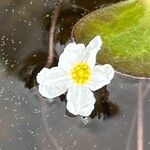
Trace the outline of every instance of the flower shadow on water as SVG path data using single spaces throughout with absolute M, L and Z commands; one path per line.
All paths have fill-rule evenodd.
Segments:
M 37 83 L 36 82 L 36 77 L 38 72 L 40 72 L 40 71 L 46 64 L 47 57 L 48 53 L 44 52 L 42 52 L 38 50 L 38 51 L 33 52 L 23 63 L 23 65 L 19 67 L 19 71 L 18 75 L 21 80 L 23 80 L 24 83 L 25 81 L 25 87 L 30 89 L 34 87 Z M 58 61 L 57 62 L 57 58 L 55 58 L 53 63 L 52 66 L 56 66 Z M 34 54 L 37 57 L 33 57 Z

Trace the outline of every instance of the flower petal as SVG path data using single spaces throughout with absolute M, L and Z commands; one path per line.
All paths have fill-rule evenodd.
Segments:
M 102 45 L 102 41 L 100 36 L 99 35 L 95 37 L 89 42 L 89 43 L 86 48 L 86 50 L 91 51 L 95 50 L 99 51 Z
M 92 70 L 95 65 L 96 63 L 96 58 L 97 52 L 101 49 L 102 41 L 100 36 L 97 36 L 93 39 L 92 39 L 86 48 L 86 52 L 87 54 L 86 59 L 91 68 Z
M 39 84 L 39 91 L 41 95 L 45 97 L 50 99 L 58 96 L 66 92 L 67 90 L 67 86 L 69 83 L 69 78 L 65 72 L 61 69 L 57 67 L 54 67 L 50 69 L 46 68 L 43 68 L 37 76 L 37 81 Z
M 94 108 L 95 101 L 96 101 L 94 96 L 93 94 L 88 87 L 84 86 L 71 86 L 73 87 L 69 87 L 67 95 L 67 110 L 71 113 L 75 115 L 88 116 L 90 115 Z
M 64 52 L 60 55 L 59 60 L 58 66 L 63 69 L 68 71 L 69 70 L 72 68 L 73 64 L 74 64 L 80 61 L 81 59 L 82 61 L 82 56 L 83 56 L 82 54 L 85 49 L 85 45 L 83 44 L 69 43 L 71 44 L 68 44 L 64 50 Z
M 89 86 L 89 88 L 93 91 L 95 91 L 101 88 L 106 85 L 108 85 L 113 78 L 114 76 L 114 70 L 111 65 L 107 64 L 103 65 L 102 66 L 100 65 L 95 66 L 95 68 L 94 68 L 91 81 L 88 86 Z

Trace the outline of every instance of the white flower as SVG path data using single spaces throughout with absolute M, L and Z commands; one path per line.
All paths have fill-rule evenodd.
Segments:
M 54 67 L 50 69 L 44 68 L 41 71 L 37 76 L 37 81 L 39 85 L 39 91 L 41 95 L 47 98 L 51 99 L 60 95 L 66 92 L 67 92 L 67 110 L 71 113 L 75 115 L 88 116 L 90 115 L 94 108 L 95 100 L 96 102 L 94 95 L 92 91 L 95 91 L 110 83 L 114 75 L 114 70 L 109 64 L 101 65 L 95 65 L 96 63 L 96 56 L 98 51 L 100 50 L 102 43 L 100 36 L 96 36 L 88 45 L 86 48 L 84 44 L 80 44 L 72 43 L 68 44 L 64 50 L 64 51 L 60 56 L 59 60 L 58 67 Z

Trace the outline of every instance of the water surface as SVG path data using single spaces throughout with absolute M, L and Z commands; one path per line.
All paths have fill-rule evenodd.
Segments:
M 103 111 L 100 108 L 99 112 L 103 112 L 99 117 L 95 115 L 95 119 L 78 117 L 69 117 L 66 112 L 65 101 L 63 97 L 52 100 L 51 101 L 43 98 L 39 95 L 35 80 L 36 75 L 46 63 L 48 51 L 48 34 L 51 18 L 52 11 L 57 2 L 54 0 L 31 0 L 24 0 L 20 1 L 14 0 L 2 0 L 0 3 L 0 21 L 1 25 L 0 30 L 0 109 L 0 150 L 53 150 L 57 149 L 70 150 L 133 150 L 137 149 L 137 135 L 138 101 L 140 96 L 139 92 L 141 88 L 139 85 L 140 80 L 124 76 L 120 74 L 116 73 L 113 82 L 108 86 L 109 98 L 107 103 L 103 105 Z M 88 0 L 86 1 L 82 0 L 66 1 L 61 11 L 55 33 L 55 48 L 57 52 L 56 60 L 53 65 L 56 65 L 58 57 L 61 54 L 66 42 L 70 40 L 71 29 L 78 19 L 79 19 L 84 15 L 104 5 L 108 5 L 113 2 L 117 2 L 117 0 Z M 146 150 L 150 149 L 150 132 L 149 128 L 150 124 L 149 118 L 150 108 L 150 92 L 148 92 L 143 99 L 144 122 L 144 149 Z M 142 93 L 146 90 L 150 83 L 149 79 L 142 80 Z

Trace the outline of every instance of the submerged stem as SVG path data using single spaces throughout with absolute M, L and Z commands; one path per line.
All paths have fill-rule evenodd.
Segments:
M 49 49 L 47 62 L 46 66 L 49 68 L 54 61 L 54 54 L 55 56 L 54 47 L 54 36 L 56 25 L 60 11 L 61 7 L 61 4 L 60 4 L 57 6 L 56 7 L 53 13 L 52 20 L 49 33 Z
M 143 119 L 144 113 L 144 101 L 143 103 L 144 99 L 143 92 L 142 81 L 140 81 L 138 87 L 138 103 L 137 118 L 137 150 L 144 150 L 144 144 L 143 146 L 144 136 L 144 117 Z

